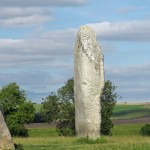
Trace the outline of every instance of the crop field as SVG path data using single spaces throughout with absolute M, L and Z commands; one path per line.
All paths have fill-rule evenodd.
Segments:
M 124 104 L 120 105 L 120 104 L 115 106 L 114 111 L 114 115 L 113 113 L 112 119 L 132 119 L 146 117 L 150 117 L 150 104 L 145 104 L 147 103 L 139 105 L 134 104 L 132 105 L 128 104 Z
M 112 119 L 116 120 L 117 118 L 117 120 L 120 119 L 133 119 L 137 118 L 150 117 L 150 103 L 140 104 L 136 104 L 136 103 L 134 104 L 119 104 L 115 105 L 114 112 L 114 113 L 112 117 Z M 36 113 L 39 113 L 40 111 L 40 107 L 41 109 L 42 104 L 35 104 L 34 106 L 36 110 Z
M 38 113 L 39 113 L 42 106 L 42 104 L 34 104 L 35 112 Z
M 13 138 L 14 142 L 18 144 L 22 144 L 24 148 L 24 150 L 149 150 L 150 148 L 150 138 L 145 136 L 141 136 L 139 132 L 141 127 L 144 124 L 136 124 L 132 125 L 118 125 L 114 126 L 113 131 L 113 135 L 111 136 L 105 136 L 101 137 L 101 140 L 96 144 L 92 144 L 82 143 L 78 142 L 76 137 L 59 137 L 56 132 L 55 128 L 49 127 L 51 128 L 35 128 L 29 129 L 30 133 L 29 137 L 27 138 L 21 138 L 17 137 Z

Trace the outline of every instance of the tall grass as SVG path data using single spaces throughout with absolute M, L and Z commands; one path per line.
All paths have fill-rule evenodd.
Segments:
M 58 137 L 55 128 L 46 128 L 30 129 L 29 135 L 31 135 L 27 138 L 18 138 L 16 137 L 13 139 L 15 143 L 19 143 L 23 145 L 25 150 L 150 150 L 150 138 L 141 136 L 139 132 L 140 129 L 143 124 L 137 124 L 133 125 L 120 125 L 114 126 L 113 131 L 113 136 L 104 136 L 103 138 L 107 142 L 102 142 L 94 144 L 82 143 L 77 142 L 77 138 L 75 137 Z

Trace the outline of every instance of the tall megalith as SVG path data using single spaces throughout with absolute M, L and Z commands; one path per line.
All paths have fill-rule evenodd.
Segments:
M 0 150 L 15 150 L 14 144 L 13 143 L 12 138 L 9 131 L 4 119 L 1 109 L 0 111 Z
M 77 136 L 82 137 L 98 138 L 100 136 L 101 114 L 101 108 L 100 99 L 104 85 L 104 72 L 103 59 L 103 55 L 98 43 L 97 43 L 96 39 L 96 35 L 95 33 L 90 27 L 86 26 L 81 26 L 77 34 L 74 52 L 74 83 L 75 105 L 75 122 L 76 132 Z

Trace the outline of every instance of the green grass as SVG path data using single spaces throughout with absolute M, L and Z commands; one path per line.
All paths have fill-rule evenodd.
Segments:
M 35 128 L 29 129 L 29 137 L 58 137 L 58 135 L 56 131 L 56 128 L 51 128 L 53 127 L 49 128 Z
M 124 125 L 115 125 L 113 128 L 112 132 L 113 136 L 139 136 L 140 134 L 140 132 L 139 132 L 141 128 L 144 124 L 126 124 Z
M 92 144 L 84 142 L 78 142 L 78 139 L 75 137 L 61 137 L 57 136 L 57 134 L 55 128 L 44 128 L 30 129 L 29 135 L 31 135 L 27 138 L 19 138 L 17 137 L 13 138 L 13 139 L 15 143 L 19 143 L 23 145 L 25 150 L 149 150 L 150 148 L 150 138 L 144 136 L 144 137 L 139 134 L 140 128 L 144 125 L 142 124 L 134 124 L 130 125 L 120 125 L 114 126 L 113 131 L 113 136 L 103 136 L 99 143 Z
M 38 113 L 39 113 L 41 108 L 42 104 L 34 104 L 35 112 Z
M 124 105 L 117 104 L 116 106 L 115 104 L 114 113 L 122 111 L 135 110 L 139 109 L 143 109 L 144 107 L 144 105 L 134 105 L 122 104 Z
M 122 105 L 116 105 L 114 109 L 114 113 L 112 117 L 112 119 L 131 119 L 145 117 L 149 117 L 150 115 L 150 105 L 146 104 L 148 105 L 144 104 L 146 105 L 131 105 L 126 104 Z
M 24 145 L 24 150 L 150 150 L 150 138 L 145 136 L 141 136 L 139 132 L 141 128 L 144 124 L 131 124 L 127 125 L 115 125 L 112 131 L 113 135 L 114 136 L 103 136 L 99 143 L 94 143 L 90 141 L 79 140 L 75 137 L 59 137 L 56 132 L 56 128 L 37 128 L 29 129 L 29 137 L 27 138 L 19 138 L 17 137 L 13 138 L 14 142 L 20 144 Z M 113 119 L 130 119 L 142 117 L 150 116 L 150 105 L 132 105 L 124 104 L 122 105 L 116 105 L 114 110 L 114 114 L 112 118 Z M 36 112 L 40 112 L 41 104 L 36 104 L 35 107 L 36 108 Z

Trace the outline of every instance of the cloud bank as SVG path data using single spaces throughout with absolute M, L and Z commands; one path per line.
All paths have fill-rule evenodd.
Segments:
M 77 28 L 68 28 L 70 29 L 58 30 L 51 30 L 47 31 L 35 29 L 28 37 L 20 39 L 6 38 L 0 38 L 0 63 L 1 73 L 0 80 L 2 81 L 1 85 L 5 85 L 11 82 L 16 82 L 24 88 L 30 96 L 28 97 L 34 101 L 40 101 L 39 98 L 40 97 L 48 96 L 49 92 L 54 91 L 60 87 L 65 81 L 73 76 L 73 54 L 75 39 L 77 32 Z M 128 100 L 128 97 L 138 100 L 142 100 L 146 101 L 150 97 L 148 89 L 150 89 L 149 79 L 150 73 L 150 64 L 142 64 L 144 65 L 121 67 L 123 68 L 115 67 L 106 67 L 106 79 L 109 79 L 117 85 L 119 86 L 118 93 L 123 97 L 123 101 Z M 116 53 L 115 48 L 112 51 L 113 44 L 107 45 L 103 44 L 103 42 L 118 41 L 135 41 L 146 42 L 150 40 L 150 21 L 146 20 L 132 20 L 134 21 L 120 22 L 103 22 L 95 24 L 90 24 L 91 27 L 95 29 L 98 38 L 105 47 L 102 48 L 105 54 L 108 51 L 113 54 Z M 18 9 L 15 13 L 8 12 L 3 8 L 3 15 L 6 20 L 12 17 L 17 18 L 17 12 L 20 12 L 20 16 L 25 17 L 40 11 L 41 15 L 45 15 L 48 10 L 44 10 L 37 8 L 36 9 L 24 8 L 29 10 L 26 13 Z
M 150 41 L 150 20 L 131 20 L 133 21 L 119 22 L 104 22 L 92 24 L 87 24 L 90 26 L 96 31 L 98 38 L 100 38 L 102 40 L 120 41 Z
M 31 1 L 27 0 L 4 0 L 6 1 L 0 0 L 0 25 L 4 27 L 18 27 L 35 26 L 40 25 L 51 20 L 52 19 L 52 15 L 51 11 L 55 6 L 64 7 L 64 6 L 73 7 L 81 6 L 87 4 L 87 0 L 43 0 L 35 0 Z
M 137 66 L 132 65 L 125 67 L 106 67 L 106 79 L 108 79 L 110 80 L 118 86 L 117 90 L 120 96 L 122 96 L 122 101 L 145 101 L 143 102 L 149 101 L 150 93 L 149 91 L 150 87 L 149 79 L 150 73 L 150 64 L 143 64 L 141 65 L 135 65 Z M 130 96 L 130 100 L 129 98 Z
M 31 0 L 33 1 L 27 0 L 7 0 L 3 1 L 5 0 L 0 0 L 1 7 L 6 6 L 24 7 L 32 6 L 35 7 L 33 6 L 39 7 L 44 6 L 48 7 L 46 6 L 76 6 L 83 5 L 87 3 L 87 0 Z
M 52 18 L 52 14 L 50 9 L 49 8 L 37 7 L 23 7 L 25 8 L 17 7 L 4 7 L 0 9 L 0 25 L 4 27 L 21 27 L 32 26 L 36 26 L 44 23 L 51 20 Z
M 18 66 L 22 64 L 29 64 L 33 63 L 33 64 L 38 66 L 39 62 L 43 62 L 44 65 L 48 62 L 54 62 L 58 57 L 61 61 L 65 62 L 66 58 L 67 57 L 72 59 L 74 46 L 75 38 L 77 33 L 77 29 L 73 28 L 69 28 L 71 29 L 59 30 L 45 31 L 41 30 L 39 31 L 35 30 L 30 36 L 30 38 L 22 39 L 0 39 L 0 57 L 1 55 L 0 63 L 0 67 L 7 67 L 15 65 L 14 66 L 19 62 Z M 109 41 L 141 41 L 141 42 L 150 40 L 150 21 L 130 21 L 132 22 L 117 23 L 119 22 L 113 23 L 104 22 L 95 24 L 90 24 L 91 27 L 95 29 L 98 38 L 104 46 L 103 48 L 104 52 L 115 52 L 115 46 L 113 49 L 113 45 L 103 44 L 102 40 Z M 66 62 L 65 65 L 66 67 Z

